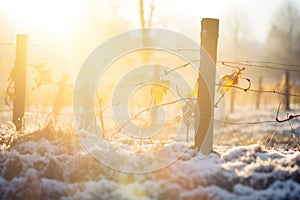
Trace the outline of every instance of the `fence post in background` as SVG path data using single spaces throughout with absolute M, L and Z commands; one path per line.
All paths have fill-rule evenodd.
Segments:
M 289 72 L 287 69 L 285 72 L 285 108 L 286 110 L 290 110 L 290 95 L 289 97 L 290 90 L 290 86 L 289 81 L 290 83 L 289 76 Z
M 17 131 L 22 130 L 24 127 L 24 120 L 25 102 L 26 80 L 26 70 L 27 56 L 28 36 L 26 35 L 19 34 L 17 35 L 16 48 L 16 59 L 14 69 L 14 84 L 15 98 L 13 104 L 13 123 L 15 124 L 16 128 Z
M 261 102 L 261 92 L 258 92 L 257 94 L 256 105 L 256 109 L 259 110 Z M 261 91 L 262 91 L 262 78 L 260 75 L 258 82 L 258 90 Z
M 298 109 L 300 109 L 300 98 L 297 98 L 295 97 L 296 104 Z M 296 86 L 296 89 L 297 93 L 296 94 L 300 96 L 300 86 Z
M 232 88 L 231 90 L 230 105 L 230 113 L 233 113 L 235 109 L 235 104 L 236 92 L 235 88 Z
M 198 93 L 197 98 L 200 112 L 198 128 L 195 137 L 195 147 L 202 152 L 207 154 L 212 150 L 213 142 L 213 131 L 214 109 L 214 104 L 215 82 L 216 69 L 217 49 L 218 40 L 219 20 L 215 19 L 204 18 L 201 22 L 201 46 L 202 48 L 200 51 L 200 73 L 205 76 L 206 82 L 199 75 L 198 82 Z M 210 95 L 210 101 L 212 102 L 207 102 L 207 99 L 204 98 L 202 91 L 205 91 L 206 87 L 208 88 Z M 203 52 L 202 50 L 203 49 L 208 53 L 207 54 Z

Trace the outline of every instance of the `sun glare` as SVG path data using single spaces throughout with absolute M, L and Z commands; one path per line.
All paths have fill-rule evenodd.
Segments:
M 60 74 L 67 73 L 71 74 L 71 77 L 75 77 L 77 71 L 73 69 L 79 66 L 74 63 L 74 53 L 72 52 L 73 46 L 75 46 L 73 38 L 76 37 L 76 31 L 81 23 L 80 21 L 84 16 L 83 1 L 79 0 L 25 0 L 7 0 L 3 1 L 0 1 L 0 10 L 5 12 L 5 23 L 10 24 L 11 30 L 17 34 L 25 34 L 29 35 L 28 63 L 36 63 L 43 62 L 47 63 L 47 67 L 51 69 L 52 73 L 59 79 Z
M 80 15 L 80 7 L 78 1 L 64 0 L 29 0 L 25 1 L 19 0 L 11 0 L 9 1 L 2 2 L 2 5 L 5 9 L 11 20 L 12 20 L 21 27 L 23 27 L 27 30 L 37 30 L 41 31 L 50 32 L 54 34 L 60 33 L 64 33 L 72 28 L 76 24 L 77 20 Z

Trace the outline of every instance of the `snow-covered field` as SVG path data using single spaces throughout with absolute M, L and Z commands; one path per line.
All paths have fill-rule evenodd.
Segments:
M 253 125 L 236 125 L 226 124 L 219 135 L 215 144 L 213 153 L 206 155 L 199 153 L 191 147 L 175 162 L 157 171 L 137 174 L 121 172 L 107 167 L 99 162 L 86 152 L 74 131 L 68 128 L 56 129 L 50 126 L 14 139 L 4 137 L 15 133 L 9 133 L 8 125 L 2 123 L 0 132 L 2 137 L 0 159 L 0 199 L 252 199 L 300 199 L 300 154 L 296 140 L 292 135 L 292 130 L 297 137 L 300 133 L 300 120 L 296 118 L 289 123 L 272 123 Z M 247 113 L 241 111 L 228 116 L 226 120 L 241 121 L 252 121 L 275 120 L 276 110 L 266 110 Z M 178 145 L 173 151 L 182 151 L 183 146 Z M 13 140 L 8 147 L 3 144 L 9 139 Z M 148 163 L 139 163 L 144 166 Z M 279 117 L 285 117 L 284 113 Z M 133 164 L 138 161 L 132 160 Z

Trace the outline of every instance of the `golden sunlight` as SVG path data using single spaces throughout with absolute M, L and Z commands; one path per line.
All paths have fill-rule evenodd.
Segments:
M 78 1 L 64 0 L 65 1 L 57 0 L 45 0 L 41 1 L 37 0 L 29 0 L 25 1 L 19 0 L 11 0 L 9 1 L 5 1 L 1 3 L 1 6 L 4 7 L 7 12 L 9 18 L 17 24 L 27 30 L 37 30 L 41 31 L 50 32 L 54 34 L 64 33 L 70 29 L 75 25 L 80 14 L 79 10 L 80 6 Z

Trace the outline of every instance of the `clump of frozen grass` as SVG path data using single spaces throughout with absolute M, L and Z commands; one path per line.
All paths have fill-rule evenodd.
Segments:
M 258 145 L 268 150 L 275 150 L 280 152 L 285 151 L 291 150 L 294 151 L 300 151 L 300 144 L 298 136 L 293 132 L 292 131 L 294 130 L 283 130 L 283 131 L 279 129 L 280 130 L 271 130 L 265 134 L 261 133 L 252 133 L 249 135 L 244 135 L 242 138 L 239 133 L 235 134 L 235 138 L 236 137 L 238 142 L 235 144 L 238 146 L 245 146 Z M 233 147 L 235 146 L 230 146 Z
M 5 124 L 0 124 L 0 151 L 5 151 L 9 149 L 16 136 L 16 132 L 17 133 L 15 125 L 10 121 L 9 121 Z
M 80 143 L 79 138 L 76 132 L 73 128 L 71 124 L 65 124 L 65 127 L 57 126 L 50 120 L 49 119 L 49 123 L 45 126 L 31 132 L 29 131 L 22 135 L 21 135 L 14 140 L 11 145 L 14 146 L 30 141 L 34 141 L 36 142 L 42 140 L 40 139 L 45 139 L 59 146 L 63 146 L 70 147 L 75 143 L 77 144 Z

